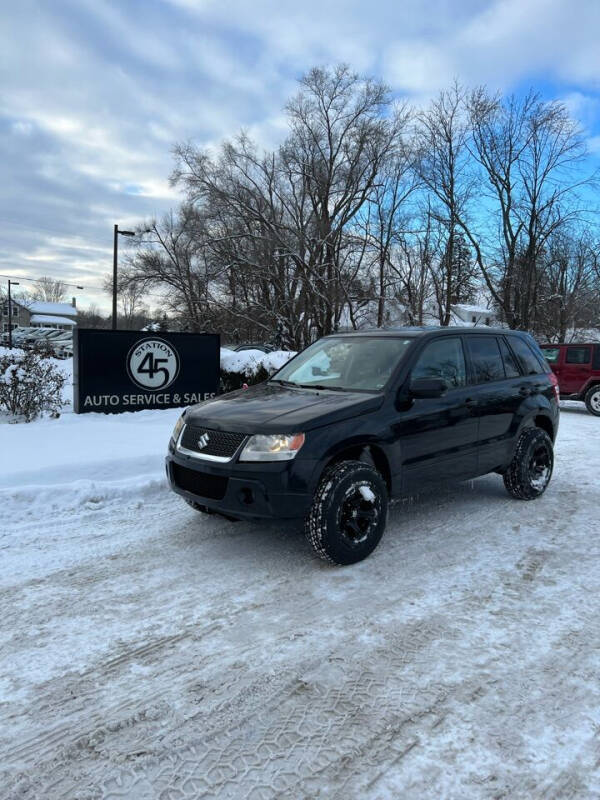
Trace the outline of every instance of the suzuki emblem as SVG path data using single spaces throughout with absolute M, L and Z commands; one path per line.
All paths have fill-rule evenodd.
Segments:
M 210 437 L 207 433 L 203 433 L 199 438 L 197 442 L 198 448 L 200 450 L 204 449 L 207 445 L 209 441 Z

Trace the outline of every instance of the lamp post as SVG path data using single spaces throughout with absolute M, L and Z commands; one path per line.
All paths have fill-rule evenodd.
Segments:
M 118 224 L 114 224 L 114 240 L 113 263 L 113 280 L 112 303 L 112 330 L 117 330 L 117 270 L 118 248 L 118 235 L 121 235 L 131 237 L 135 236 L 135 232 L 131 231 L 119 230 Z
M 12 311 L 11 290 L 11 286 L 20 285 L 19 282 L 9 280 L 8 281 L 8 324 L 9 328 L 8 333 L 8 337 L 9 349 L 12 349 Z

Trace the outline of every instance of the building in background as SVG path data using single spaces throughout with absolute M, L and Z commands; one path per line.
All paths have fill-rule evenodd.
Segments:
M 453 304 L 450 309 L 455 318 L 452 324 L 458 325 L 463 324 L 471 326 L 493 326 L 498 324 L 498 314 L 493 310 L 480 306 L 465 304 Z
M 70 304 L 51 302 L 19 300 L 12 299 L 12 329 L 19 327 L 49 327 L 69 330 L 77 325 L 77 311 L 75 297 Z M 8 332 L 9 326 L 9 314 L 8 301 L 5 297 L 0 306 L 0 327 L 3 332 Z

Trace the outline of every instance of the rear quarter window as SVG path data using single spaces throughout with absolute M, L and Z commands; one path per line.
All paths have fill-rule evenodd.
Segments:
M 507 379 L 508 378 L 513 378 L 521 375 L 520 367 L 516 357 L 507 344 L 504 338 L 499 338 L 498 341 L 502 354 Z
M 538 357 L 533 349 L 524 339 L 519 336 L 513 335 L 508 338 L 509 344 L 521 364 L 524 374 L 527 375 L 542 374 L 546 372 L 546 367 L 543 357 Z

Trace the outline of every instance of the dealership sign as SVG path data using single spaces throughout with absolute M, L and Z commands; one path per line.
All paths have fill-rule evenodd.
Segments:
M 185 406 L 214 397 L 218 390 L 220 345 L 218 334 L 150 333 L 130 331 L 113 331 L 94 329 L 74 329 L 74 409 L 76 413 L 94 412 L 116 412 Z

